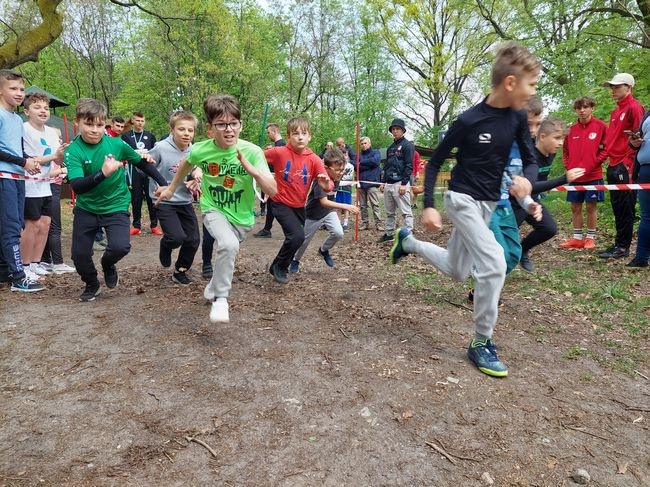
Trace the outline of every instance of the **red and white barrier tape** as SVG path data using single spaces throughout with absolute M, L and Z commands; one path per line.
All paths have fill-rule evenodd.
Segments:
M 554 188 L 550 191 L 604 191 L 633 190 L 645 190 L 650 189 L 650 183 L 645 183 L 643 184 L 614 184 L 592 185 L 565 185 Z
M 359 180 L 355 181 L 339 181 L 339 187 L 346 186 L 358 186 L 362 183 L 377 186 L 392 186 L 399 183 L 384 183 L 373 181 L 368 181 Z M 437 191 L 446 191 L 448 188 L 444 186 L 439 186 L 434 188 Z M 408 186 L 413 187 L 413 184 Z
M 46 182 L 52 182 L 56 180 L 56 177 L 52 178 L 48 178 L 29 175 L 23 175 L 14 173 L 4 172 L 0 171 L 0 178 L 4 179 L 23 180 L 37 181 Z
M 650 183 L 636 184 L 628 183 L 630 184 L 614 184 L 592 185 L 565 185 L 554 188 L 550 191 L 594 191 L 598 190 L 603 191 L 638 190 L 645 190 L 650 189 Z M 370 184 L 378 186 L 384 184 L 391 185 L 387 183 L 379 183 L 371 181 L 341 181 L 338 186 L 344 186 L 357 185 L 360 183 Z M 444 191 L 448 189 L 445 187 L 437 187 L 434 189 Z

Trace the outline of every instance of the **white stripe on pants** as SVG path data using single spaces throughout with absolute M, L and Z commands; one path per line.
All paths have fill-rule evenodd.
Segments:
M 384 189 L 384 203 L 386 214 L 385 230 L 386 234 L 392 234 L 396 227 L 396 217 L 395 219 L 396 210 L 399 209 L 404 219 L 404 226 L 412 230 L 413 226 L 413 218 L 411 206 L 411 202 L 410 185 L 405 185 L 406 191 L 404 195 L 399 195 L 399 189 L 402 183 L 398 182 L 391 184 L 385 184 Z
M 294 256 L 293 260 L 300 261 L 309 244 L 321 226 L 321 225 L 325 225 L 329 233 L 328 236 L 321 246 L 322 251 L 329 251 L 337 242 L 343 238 L 344 234 L 341 224 L 336 211 L 331 211 L 326 216 L 319 220 L 313 220 L 307 219 L 305 222 L 304 229 L 305 237 L 303 243 Z
M 213 266 L 213 277 L 204 289 L 204 297 L 209 300 L 213 300 L 220 297 L 228 298 L 232 283 L 236 257 L 239 251 L 240 243 L 245 239 L 247 234 L 252 227 L 240 226 L 232 224 L 223 214 L 217 211 L 203 213 L 203 224 L 210 234 L 215 240 L 215 258 Z
M 476 200 L 468 195 L 447 190 L 444 198 L 447 214 L 454 226 L 446 249 L 431 243 L 419 241 L 412 237 L 405 239 L 405 250 L 420 255 L 442 272 L 460 281 L 466 279 L 474 267 L 473 274 L 475 279 L 474 300 L 474 316 L 475 332 L 491 338 L 498 316 L 498 302 L 505 278 L 506 264 L 503 250 L 496 240 L 488 225 L 496 203 Z

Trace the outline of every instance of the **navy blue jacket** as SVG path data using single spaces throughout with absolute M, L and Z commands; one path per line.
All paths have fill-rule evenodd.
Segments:
M 414 152 L 414 144 L 403 137 L 393 142 L 388 148 L 383 173 L 383 182 L 390 184 L 399 182 L 403 185 L 409 184 L 413 166 Z
M 359 175 L 359 181 L 371 181 L 379 183 L 381 179 L 381 167 L 380 169 L 381 156 L 379 150 L 371 148 L 360 152 Z M 376 185 L 365 183 L 360 183 L 360 189 L 368 189 L 372 187 L 379 187 Z

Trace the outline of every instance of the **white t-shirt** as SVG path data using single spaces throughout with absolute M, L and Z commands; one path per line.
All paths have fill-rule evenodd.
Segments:
M 45 125 L 42 131 L 35 128 L 27 122 L 24 122 L 24 151 L 28 156 L 35 157 L 46 155 L 54 154 L 60 145 L 59 136 L 58 132 L 53 128 Z M 52 196 L 50 185 L 50 181 L 38 181 L 30 179 L 26 179 L 25 184 L 25 193 L 26 197 L 43 197 Z M 52 162 L 41 165 L 41 172 L 32 176 L 39 178 L 49 178 L 50 172 L 53 166 Z M 25 176 L 31 176 L 27 172 Z

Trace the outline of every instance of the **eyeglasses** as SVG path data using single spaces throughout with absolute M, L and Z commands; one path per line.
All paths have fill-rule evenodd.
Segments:
M 241 126 L 241 122 L 237 120 L 229 123 L 220 122 L 212 123 L 212 126 L 219 131 L 224 131 L 228 128 L 232 129 L 234 132 L 234 130 L 238 130 Z

